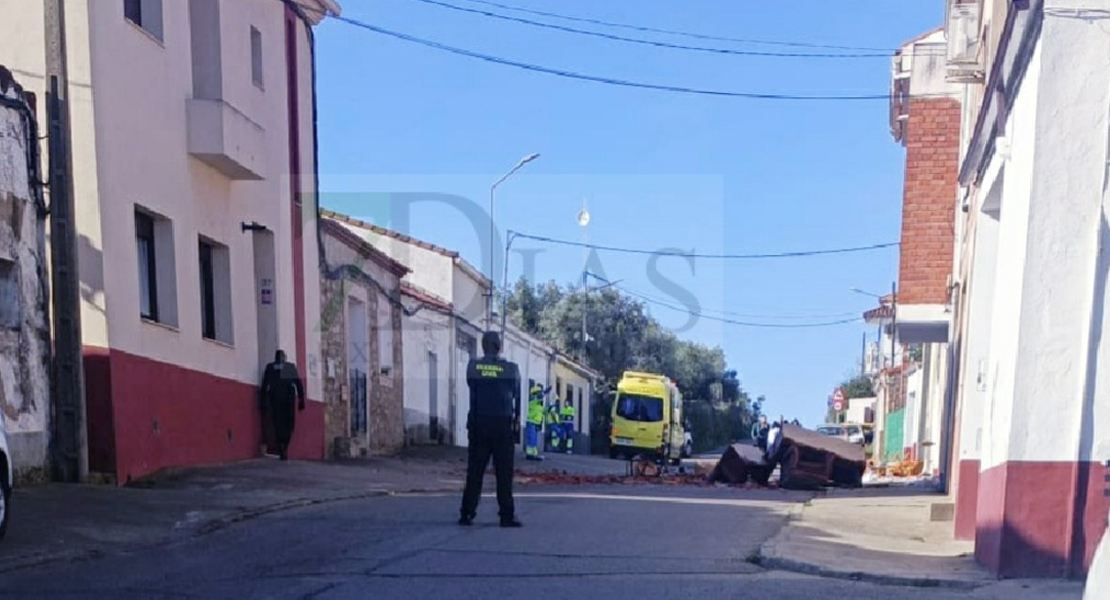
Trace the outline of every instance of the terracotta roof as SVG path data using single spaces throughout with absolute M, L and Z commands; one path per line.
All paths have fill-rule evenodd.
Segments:
M 894 311 L 893 307 L 888 305 L 889 306 L 883 306 L 869 310 L 863 313 L 864 320 L 869 322 L 877 320 L 886 320 L 894 318 Z
M 371 231 L 380 235 L 422 248 L 451 258 L 459 258 L 459 253 L 447 249 L 374 224 L 329 210 L 320 208 L 320 216 L 354 227 Z
M 400 277 L 410 273 L 411 269 L 387 255 L 356 235 L 348 229 L 335 221 L 325 217 L 321 222 L 321 226 L 324 232 L 360 254 Z
M 435 295 L 430 292 L 408 282 L 402 281 L 401 286 L 402 295 L 408 296 L 433 307 L 449 312 L 452 310 L 450 303 L 446 300 Z

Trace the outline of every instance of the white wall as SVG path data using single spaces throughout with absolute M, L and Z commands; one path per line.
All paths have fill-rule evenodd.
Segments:
M 911 449 L 921 442 L 920 435 L 922 416 L 923 393 L 924 371 L 920 368 L 914 368 L 911 373 L 906 376 L 905 381 L 906 399 L 903 440 L 903 449 Z
M 992 317 L 988 379 L 989 398 L 985 411 L 985 430 L 981 469 L 985 470 L 1003 463 L 1007 460 L 1011 428 L 1011 401 L 1014 397 L 1020 330 L 1018 326 L 1024 300 L 1022 292 L 1025 284 L 1026 244 L 1029 232 L 1030 198 L 1032 179 L 1036 115 L 1036 91 L 1041 79 L 1040 45 L 1038 45 L 1011 113 L 1007 126 L 1011 145 L 1011 156 L 1008 161 L 997 155 L 992 160 L 1005 162 L 1001 216 L 999 226 L 999 261 L 996 273 L 995 298 L 991 313 Z
M 846 416 L 847 421 L 853 423 L 865 423 L 868 409 L 874 409 L 877 402 L 877 398 L 872 397 L 870 398 L 853 398 L 848 401 L 848 408 Z
M 442 427 L 449 428 L 451 362 L 453 358 L 451 342 L 452 317 L 428 308 L 424 308 L 412 316 L 405 316 L 403 320 L 405 421 L 406 439 L 420 444 L 428 441 L 429 418 L 431 414 L 431 390 L 434 385 L 438 408 L 436 414 Z M 430 382 L 429 351 L 436 355 L 436 373 L 434 381 Z M 405 304 L 411 308 L 417 304 L 413 299 L 406 299 Z
M 454 268 L 453 286 L 450 297 L 455 310 L 472 324 L 484 329 L 487 303 L 485 282 L 476 277 L 477 273 L 473 270 L 456 261 Z
M 412 271 L 405 277 L 406 281 L 441 298 L 451 299 L 453 291 L 453 258 L 436 251 L 413 244 L 348 223 L 340 221 L 342 225 L 360 238 L 400 263 L 405 265 Z
M 1042 36 L 1013 115 L 1012 160 L 1007 169 L 1001 220 L 1002 257 L 1024 252 L 1021 287 L 997 290 L 1012 312 L 1013 298 L 1021 299 L 1009 328 L 1018 330 L 1010 390 L 998 389 L 998 398 L 1014 398 L 1005 440 L 1004 457 L 1012 461 L 1071 461 L 1092 458 L 1091 445 L 1096 444 L 1098 459 L 1108 458 L 1110 427 L 1096 415 L 1106 415 L 1110 382 L 1099 368 L 1103 357 L 1109 358 L 1105 344 L 1100 343 L 1106 329 L 1104 288 L 1105 266 L 1098 263 L 1099 245 L 1105 238 L 1106 216 L 1103 211 L 1110 116 L 1110 58 L 1105 31 L 1082 20 L 1064 17 L 1047 9 Z M 1025 235 L 1007 236 L 1011 220 Z M 1055 2 L 1050 7 L 1075 4 Z M 1011 177 L 1020 182 L 1011 189 Z M 1046 427 L 1046 423 L 1058 423 L 1061 427 Z M 1011 199 L 1016 208 L 1010 215 Z M 1013 246 L 1011 240 L 1026 242 Z
M 521 411 L 520 418 L 522 427 L 526 423 L 527 415 L 527 404 L 529 397 L 529 379 L 534 380 L 538 384 L 545 387 L 553 380 L 551 375 L 549 357 L 552 351 L 547 345 L 512 325 L 507 324 L 508 331 L 505 342 L 505 355 L 507 359 L 517 363 L 521 376 Z
M 979 460 L 981 456 L 984 419 L 990 391 L 990 344 L 996 273 L 998 266 L 998 246 L 999 222 L 993 214 L 988 214 L 975 207 L 974 238 L 971 262 L 970 276 L 967 282 L 967 317 L 962 345 L 963 353 L 959 389 L 960 423 L 959 460 Z M 1001 180 L 985 195 L 988 203 L 994 198 L 1001 199 Z
M 77 220 L 80 238 L 83 338 L 86 345 L 108 347 L 235 380 L 256 383 L 259 374 L 251 236 L 239 230 L 240 221 L 258 221 L 275 231 L 280 345 L 296 357 L 291 256 L 289 181 L 279 175 L 288 171 L 287 108 L 285 92 L 283 4 L 272 2 L 220 2 L 225 36 L 223 51 L 226 99 L 264 128 L 268 180 L 233 182 L 188 154 L 186 100 L 192 96 L 192 60 L 188 2 L 164 1 L 162 42 L 124 19 L 121 2 L 67 3 Z M 136 203 L 173 219 L 178 322 L 174 328 L 144 323 L 139 317 L 137 268 L 132 215 Z M 200 334 L 200 300 L 197 290 L 197 238 L 201 233 L 229 247 L 234 346 L 205 341 Z M 0 54 L 19 71 L 30 73 L 28 87 L 40 96 L 40 114 L 45 114 L 43 80 L 42 4 L 18 2 L 5 7 L 0 30 Z M 303 168 L 311 171 L 311 74 L 306 34 L 302 29 L 299 50 Z M 305 313 L 319 314 L 315 227 L 305 227 Z M 249 23 L 264 31 L 266 92 L 258 91 L 250 82 Z M 310 316 L 306 342 L 310 366 L 319 351 Z M 319 372 L 305 374 L 312 399 L 321 398 Z

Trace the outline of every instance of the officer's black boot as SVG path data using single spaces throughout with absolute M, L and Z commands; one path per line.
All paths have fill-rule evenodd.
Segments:
M 515 517 L 502 517 L 500 522 L 500 526 L 506 528 L 518 528 L 523 527 L 523 523 Z
M 464 514 L 460 516 L 458 523 L 461 526 L 471 526 L 473 523 L 474 515 L 468 514 Z

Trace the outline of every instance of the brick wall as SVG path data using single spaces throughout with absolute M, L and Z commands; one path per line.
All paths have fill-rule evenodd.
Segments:
M 960 103 L 953 99 L 911 99 L 905 145 L 907 150 L 904 190 L 898 301 L 903 304 L 946 304 L 948 300 L 947 283 L 952 269 L 960 136 Z

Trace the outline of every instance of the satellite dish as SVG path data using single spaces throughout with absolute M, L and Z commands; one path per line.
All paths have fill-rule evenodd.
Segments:
M 589 212 L 585 210 L 582 210 L 577 217 L 578 224 L 583 227 L 587 227 L 590 222 L 591 217 Z

